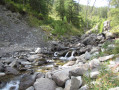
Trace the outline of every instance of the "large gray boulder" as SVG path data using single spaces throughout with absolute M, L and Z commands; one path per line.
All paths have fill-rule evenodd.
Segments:
M 34 84 L 34 86 L 35 90 L 55 90 L 56 89 L 56 85 L 54 81 L 50 79 L 46 78 L 39 78 L 39 80 L 38 78 Z
M 65 69 L 60 71 L 55 72 L 52 76 L 53 80 L 55 81 L 57 85 L 62 87 L 62 85 L 63 87 L 67 79 L 68 81 L 69 78 L 69 69 Z

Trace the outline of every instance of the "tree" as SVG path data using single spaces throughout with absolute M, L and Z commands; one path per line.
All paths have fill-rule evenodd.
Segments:
M 58 13 L 58 14 L 62 20 L 63 22 L 65 14 L 65 9 L 64 0 L 58 0 L 58 1 L 57 5 L 56 10 Z

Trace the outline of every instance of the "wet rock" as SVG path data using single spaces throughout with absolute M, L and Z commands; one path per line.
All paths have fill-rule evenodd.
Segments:
M 21 78 L 19 86 L 19 90 L 24 90 L 28 88 L 33 85 L 35 81 L 35 77 L 32 75 L 26 74 Z
M 20 73 L 14 68 L 10 67 L 6 67 L 5 70 L 6 75 L 7 74 L 11 74 L 16 75 Z
M 26 89 L 27 90 L 34 90 L 34 87 L 32 86 Z
M 5 76 L 5 73 L 1 72 L 0 73 L 0 77 L 3 76 Z
M 39 78 L 39 80 L 38 78 L 34 84 L 34 86 L 35 90 L 55 90 L 56 89 L 56 85 L 54 81 L 50 79 L 46 78 Z

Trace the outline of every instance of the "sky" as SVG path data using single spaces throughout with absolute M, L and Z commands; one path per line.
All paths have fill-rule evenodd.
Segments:
M 109 5 L 108 4 L 107 0 L 96 0 L 95 6 L 97 7 L 101 7 Z M 76 1 L 80 3 L 80 4 L 87 5 L 87 0 L 74 0 Z M 95 0 L 89 0 L 90 2 L 90 6 L 93 6 L 93 4 Z

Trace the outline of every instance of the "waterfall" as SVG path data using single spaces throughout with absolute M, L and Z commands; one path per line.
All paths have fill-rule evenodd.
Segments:
M 68 55 L 70 52 L 67 52 L 65 56 L 66 57 L 61 57 L 58 59 L 63 60 L 72 60 L 76 58 L 74 56 L 75 52 L 76 51 L 72 51 L 71 56 L 69 58 Z

